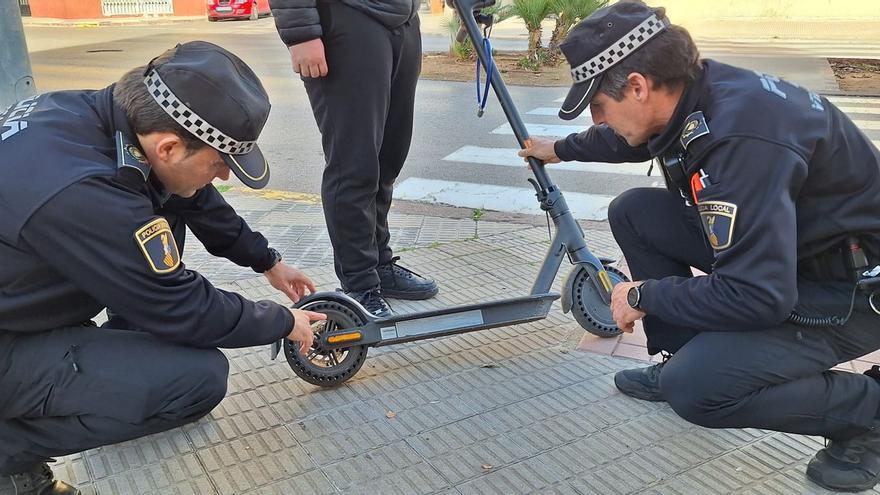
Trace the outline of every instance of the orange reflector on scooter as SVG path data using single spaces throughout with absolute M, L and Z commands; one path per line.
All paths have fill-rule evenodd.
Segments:
M 333 344 L 341 343 L 350 342 L 361 340 L 362 336 L 362 333 L 358 331 L 354 332 L 339 334 L 328 337 L 328 343 Z

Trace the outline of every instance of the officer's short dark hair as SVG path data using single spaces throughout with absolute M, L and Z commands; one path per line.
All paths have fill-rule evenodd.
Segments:
M 180 137 L 189 153 L 199 150 L 208 145 L 187 131 L 162 109 L 156 101 L 149 95 L 147 87 L 144 83 L 146 65 L 129 70 L 116 84 L 113 91 L 114 102 L 123 110 L 127 117 L 129 125 L 136 134 L 145 135 L 156 132 L 171 132 Z M 153 68 L 159 66 L 173 57 L 177 49 L 172 49 L 152 61 Z
M 657 88 L 677 89 L 695 81 L 701 71 L 701 64 L 699 52 L 688 31 L 682 27 L 673 24 L 623 60 L 606 71 L 599 90 L 617 101 L 622 100 L 628 82 L 627 77 L 634 72 L 642 74 L 652 81 Z M 666 14 L 661 7 L 656 15 L 661 18 Z

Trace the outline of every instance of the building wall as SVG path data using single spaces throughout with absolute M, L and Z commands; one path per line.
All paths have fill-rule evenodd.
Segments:
M 207 8 L 205 0 L 174 0 L 174 15 L 179 16 L 194 16 L 207 15 Z
M 648 5 L 665 7 L 671 19 L 676 23 L 691 20 L 734 18 L 786 19 L 795 20 L 824 20 L 839 19 L 880 21 L 880 1 L 876 0 L 717 0 L 705 1 L 683 0 L 645 0 Z
M 60 18 L 65 19 L 89 19 L 104 18 L 100 0 L 29 0 L 32 17 Z M 207 9 L 205 0 L 173 0 L 174 16 L 197 16 L 206 15 Z
M 41 17 L 71 19 L 94 18 L 100 18 L 103 16 L 101 8 L 100 0 L 29 0 L 32 17 Z

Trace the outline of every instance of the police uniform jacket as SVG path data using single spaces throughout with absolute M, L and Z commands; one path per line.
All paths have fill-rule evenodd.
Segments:
M 364 13 L 368 15 L 389 29 L 394 29 L 401 26 L 417 15 L 420 4 L 420 0 L 270 0 L 270 5 L 278 32 L 285 45 L 290 46 L 321 37 L 323 33 L 318 7 L 318 3 L 341 3 Z
M 641 147 L 630 147 L 607 126 L 596 126 L 557 142 L 554 149 L 561 160 L 612 162 L 643 161 L 657 156 L 671 192 L 682 197 L 699 212 L 707 243 L 715 252 L 713 271 L 709 276 L 692 278 L 670 277 L 645 282 L 641 307 L 649 314 L 693 328 L 724 330 L 771 327 L 784 321 L 798 300 L 798 264 L 841 243 L 852 233 L 861 237 L 863 246 L 875 258 L 880 244 L 880 152 L 843 112 L 821 96 L 775 77 L 706 60 L 699 78 L 686 89 L 666 130 Z
M 167 340 L 199 347 L 240 347 L 270 343 L 290 333 L 294 320 L 288 309 L 270 301 L 252 302 L 238 295 L 216 289 L 202 275 L 184 268 L 166 214 L 183 220 L 209 252 L 260 271 L 272 263 L 265 237 L 252 231 L 211 184 L 189 198 L 165 195 L 156 183 L 121 110 L 112 103 L 112 86 L 102 90 L 53 92 L 26 99 L 0 115 L 0 291 L 0 331 L 33 332 L 85 323 L 107 306 L 135 327 Z

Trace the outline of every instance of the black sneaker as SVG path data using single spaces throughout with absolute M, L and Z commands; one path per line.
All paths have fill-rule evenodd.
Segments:
M 660 376 L 662 368 L 667 360 L 663 362 L 647 367 L 624 370 L 615 374 L 614 379 L 614 383 L 619 390 L 626 395 L 637 399 L 656 402 L 661 402 L 665 400 L 662 396 L 660 388 Z
M 848 492 L 855 492 L 872 489 L 880 480 L 880 431 L 876 425 L 873 429 L 848 440 L 838 441 L 832 440 L 812 458 L 807 467 L 806 476 L 815 483 L 829 490 Z
M 384 299 L 382 294 L 379 288 L 374 288 L 361 291 L 350 291 L 346 293 L 367 309 L 369 313 L 378 318 L 385 318 L 393 315 L 391 308 Z
M 419 300 L 428 299 L 435 296 L 438 292 L 437 284 L 432 280 L 425 278 L 410 270 L 402 267 L 397 264 L 399 257 L 395 257 L 388 263 L 377 267 L 377 272 L 380 279 L 382 294 L 386 297 L 409 300 Z
M 0 476 L 0 495 L 82 495 L 79 490 L 61 481 L 55 480 L 52 470 L 44 463 L 37 466 L 32 470 L 8 476 Z

